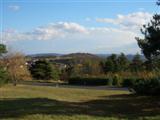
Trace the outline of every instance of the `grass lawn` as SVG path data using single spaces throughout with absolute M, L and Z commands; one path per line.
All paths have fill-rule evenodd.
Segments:
M 160 120 L 160 97 L 156 97 L 136 96 L 126 91 L 101 90 L 74 89 L 72 88 L 61 88 L 37 86 L 21 85 L 15 86 L 7 85 L 7 86 L 0 88 L 0 119 L 5 120 L 117 120 L 121 119 L 128 120 L 133 119 L 138 120 Z

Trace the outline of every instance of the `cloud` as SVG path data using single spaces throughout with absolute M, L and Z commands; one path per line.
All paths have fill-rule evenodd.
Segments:
M 133 43 L 127 44 L 114 47 L 115 46 L 110 47 L 112 46 L 104 46 L 106 45 L 97 46 L 97 48 L 93 51 L 96 51 L 98 53 L 119 53 L 117 54 L 124 52 L 122 53 L 130 54 L 134 53 L 133 54 L 137 53 L 141 53 L 141 51 L 136 42 Z
M 119 43 L 119 42 L 123 43 L 123 40 L 125 44 L 126 43 L 131 42 L 133 39 L 137 34 L 133 32 L 124 30 L 123 29 L 119 29 L 103 27 L 93 27 L 87 28 L 83 26 L 76 23 L 70 22 L 60 22 L 56 23 L 52 23 L 48 25 L 35 28 L 35 29 L 29 32 L 20 32 L 16 30 L 12 29 L 10 29 L 3 31 L 2 36 L 2 41 L 6 41 L 31 40 L 45 40 L 64 39 L 73 39 L 74 37 L 75 41 L 77 39 L 95 40 L 99 41 L 110 40 L 112 44 L 113 43 Z M 130 39 L 132 40 L 127 40 Z
M 108 50 L 113 51 L 120 46 L 127 46 L 125 45 L 136 43 L 135 36 L 139 36 L 139 34 L 132 31 L 125 30 L 120 28 L 97 27 L 85 27 L 77 23 L 71 22 L 58 22 L 56 23 L 50 23 L 50 24 L 38 27 L 30 31 L 24 32 L 20 32 L 16 30 L 10 29 L 3 31 L 2 36 L 2 41 L 6 41 L 6 43 L 12 43 L 22 41 L 32 41 L 31 43 L 35 42 L 35 40 L 37 44 L 42 42 L 47 41 L 53 44 L 57 44 L 60 46 L 57 49 L 64 49 L 64 45 L 66 50 L 67 51 L 72 52 L 75 50 L 93 52 L 100 51 L 102 50 L 95 49 L 96 47 L 101 46 L 105 46 L 106 51 Z
M 69 22 L 59 22 L 55 24 L 53 24 L 55 23 L 51 24 L 51 27 L 61 31 L 75 33 L 79 32 L 82 33 L 87 33 L 87 31 L 85 27 L 81 25 L 77 24 L 79 23 Z
M 2 41 L 9 41 L 26 40 L 51 40 L 51 39 L 53 40 L 57 38 L 61 38 L 65 37 L 69 35 L 71 36 L 75 34 L 87 34 L 88 32 L 86 28 L 76 23 L 70 22 L 60 22 L 56 23 L 52 23 L 48 25 L 39 27 L 29 32 L 19 32 L 15 30 L 5 30 L 2 34 Z
M 20 10 L 20 6 L 16 5 L 9 5 L 8 8 L 13 11 L 16 11 Z
M 104 27 L 102 28 L 92 28 L 90 31 L 90 36 L 89 36 L 93 41 L 97 41 L 97 46 L 105 45 L 107 47 L 112 47 L 110 48 L 117 47 L 123 45 L 134 43 L 136 42 L 135 40 L 135 36 L 139 36 L 140 35 L 131 31 L 127 31 L 122 29 L 112 28 L 108 28 Z
M 134 30 L 138 29 L 148 22 L 149 22 L 152 17 L 152 14 L 151 14 L 147 12 L 134 12 L 136 13 L 132 13 L 127 15 L 118 14 L 117 16 L 118 17 L 114 19 L 108 18 L 97 18 L 96 21 L 98 22 L 109 23 L 120 26 L 121 28 L 126 29 L 130 29 Z

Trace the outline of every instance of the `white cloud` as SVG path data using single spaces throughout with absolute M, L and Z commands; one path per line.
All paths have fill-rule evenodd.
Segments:
M 133 43 L 135 43 L 135 36 L 138 36 L 138 34 L 133 32 L 124 30 L 122 29 L 111 28 L 107 28 L 103 27 L 105 28 L 94 28 L 90 29 L 90 36 L 92 39 L 93 40 L 97 40 L 99 45 L 104 45 L 108 47 L 112 47 L 122 45 Z
M 20 10 L 20 6 L 16 5 L 10 5 L 7 7 L 11 10 L 16 11 Z
M 87 31 L 85 27 L 76 23 L 72 22 L 59 22 L 55 24 L 51 24 L 52 28 L 55 28 L 62 31 L 66 32 L 77 33 L 78 32 L 83 33 L 87 33 Z
M 36 28 L 30 32 L 19 32 L 15 30 L 12 29 L 6 30 L 2 33 L 2 40 L 5 41 L 9 41 L 28 40 L 49 40 L 60 39 L 65 38 L 63 39 L 74 38 L 75 40 L 78 39 L 84 39 L 89 40 L 91 39 L 99 41 L 110 40 L 112 44 L 113 43 L 115 42 L 120 43 L 118 42 L 122 43 L 124 40 L 124 43 L 127 43 L 132 41 L 133 39 L 137 34 L 133 32 L 124 30 L 123 29 L 119 29 L 103 27 L 95 27 L 87 28 L 83 26 L 76 23 L 68 22 L 59 22 L 57 23 L 53 23 L 46 26 L 43 26 Z
M 124 52 L 122 53 L 130 54 L 141 53 L 140 49 L 137 44 L 136 41 L 133 43 L 128 44 L 117 46 L 107 46 L 105 45 L 97 46 L 97 49 L 96 47 L 94 51 L 98 53 L 105 53 L 103 52 L 108 53 L 119 53 L 117 54 Z
M 116 16 L 118 17 L 114 19 L 108 18 L 97 18 L 96 21 L 98 22 L 109 23 L 120 26 L 121 28 L 126 29 L 136 30 L 138 29 L 148 22 L 149 22 L 152 17 L 152 14 L 151 14 L 147 12 L 134 12 L 136 13 L 132 13 L 127 15 L 122 15 L 120 14 Z
M 2 41 L 9 41 L 26 40 L 50 40 L 52 39 L 65 37 L 69 35 L 71 35 L 71 36 L 75 34 L 87 34 L 88 32 L 86 28 L 76 23 L 68 22 L 59 22 L 57 23 L 52 23 L 46 26 L 43 26 L 36 28 L 30 32 L 19 32 L 15 30 L 5 30 L 2 34 Z
M 67 45 L 69 45 L 68 47 L 69 49 L 71 44 L 72 46 L 72 48 L 75 49 L 80 49 L 81 51 L 84 49 L 92 52 L 97 46 L 105 46 L 106 49 L 110 50 L 113 48 L 119 48 L 119 46 L 124 46 L 130 44 L 136 43 L 135 36 L 139 36 L 138 34 L 132 31 L 128 31 L 123 29 L 118 28 L 98 27 L 88 27 L 88 28 L 76 23 L 70 22 L 59 22 L 57 23 L 52 23 L 48 25 L 39 27 L 32 30 L 28 32 L 19 32 L 15 30 L 7 30 L 2 33 L 2 40 L 7 42 L 8 43 L 15 41 L 27 41 L 32 40 L 36 41 L 37 40 L 46 41 L 48 40 L 49 42 L 54 41 L 61 41 L 67 48 Z M 76 48 L 73 47 L 75 46 Z

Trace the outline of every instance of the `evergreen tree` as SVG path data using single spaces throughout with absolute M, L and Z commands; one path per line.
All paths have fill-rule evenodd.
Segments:
M 148 24 L 143 26 L 143 29 L 142 27 L 141 31 L 144 36 L 144 38 L 136 38 L 137 41 L 139 46 L 141 49 L 143 53 L 148 60 L 148 62 L 146 62 L 150 64 L 147 64 L 153 66 L 150 68 L 154 68 L 155 70 L 160 69 L 159 67 L 160 55 L 160 14 L 155 14 L 152 19 Z M 160 4 L 160 0 L 158 0 L 157 3 L 158 7 Z
M 160 16 L 159 14 L 155 14 L 153 17 L 153 18 L 146 26 L 145 24 L 141 30 L 142 34 L 144 35 L 144 39 L 138 38 L 136 38 L 139 46 L 141 49 L 146 58 L 150 61 L 151 61 L 155 58 L 153 57 L 158 57 L 160 54 Z
M 118 70 L 118 66 L 117 55 L 115 54 L 110 55 L 112 56 L 107 57 L 106 61 L 105 62 L 104 69 L 105 73 L 110 72 L 117 72 Z
M 2 54 L 7 53 L 6 45 L 2 44 L 0 44 L 0 56 L 2 56 Z
M 138 54 L 136 54 L 133 59 L 130 67 L 131 71 L 136 72 L 138 72 L 142 70 L 144 68 L 142 67 L 143 61 L 141 60 L 141 56 Z
M 1 58 L 0 60 L 0 86 L 8 82 L 9 78 L 8 80 L 8 74 L 5 68 L 4 60 Z M 6 46 L 4 44 L 0 44 L 0 57 L 2 57 L 3 54 L 7 52 Z
M 126 54 L 121 53 L 119 57 L 118 58 L 118 70 L 121 71 L 126 71 L 128 69 L 129 65 L 129 61 L 125 55 Z
M 49 62 L 45 60 L 38 60 L 40 61 L 36 61 L 34 64 L 33 62 L 30 68 L 31 74 L 33 77 L 33 78 L 38 79 L 48 80 L 56 78 L 57 80 L 58 73 L 57 72 Z

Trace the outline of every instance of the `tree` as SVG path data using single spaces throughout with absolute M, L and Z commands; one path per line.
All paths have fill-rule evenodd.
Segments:
M 2 44 L 0 44 L 0 56 L 2 56 L 2 54 L 7 53 L 6 45 Z
M 5 68 L 1 66 L 0 67 L 0 86 L 1 86 L 8 82 L 9 80 L 8 74 Z
M 17 81 L 20 80 L 25 80 L 30 79 L 30 74 L 28 70 L 25 58 L 21 53 L 10 53 L 12 54 L 8 54 L 5 58 L 5 62 L 9 76 L 12 81 L 15 87 L 17 85 Z
M 94 60 L 96 61 L 88 59 L 87 59 L 83 61 L 82 66 L 82 74 L 87 75 L 97 75 L 101 72 L 100 71 L 99 61 Z
M 0 44 L 0 86 L 8 82 L 9 78 L 8 80 L 8 74 L 5 67 L 4 61 L 2 57 L 3 54 L 7 52 L 6 46 L 4 44 Z
M 153 69 L 154 67 L 154 70 L 160 69 L 158 66 L 159 66 L 158 60 L 159 62 L 160 60 L 160 14 L 155 14 L 152 19 L 148 24 L 143 26 L 143 29 L 142 27 L 141 32 L 144 36 L 144 38 L 139 38 L 137 37 L 136 39 L 138 43 L 138 44 L 146 58 L 148 59 L 147 65 L 152 66 Z M 159 6 L 160 4 L 160 0 L 158 0 L 156 4 Z
M 143 39 L 139 38 L 136 38 L 139 46 L 142 50 L 143 53 L 148 60 L 148 61 L 144 63 L 148 66 L 148 65 L 152 67 L 156 67 L 154 62 L 158 63 L 159 65 L 160 57 L 160 14 L 155 14 L 150 22 L 146 25 L 145 24 L 141 30 L 141 31 L 144 36 L 144 38 Z M 160 79 L 156 79 L 155 78 L 151 79 L 145 80 L 143 78 L 142 80 L 140 79 L 136 80 L 132 87 L 137 94 L 146 95 L 160 95 L 159 93 L 160 89 Z M 158 7 L 160 4 L 160 0 L 158 0 L 157 3 Z
M 74 65 L 71 63 L 68 65 L 67 66 L 62 72 L 62 75 L 61 76 L 62 80 L 66 80 L 64 81 L 68 80 L 69 77 L 72 76 L 72 75 L 74 71 Z
M 126 54 L 121 53 L 118 58 L 118 67 L 119 71 L 126 71 L 129 66 L 129 61 L 125 55 Z
M 58 74 L 56 70 L 56 69 L 53 68 L 52 64 L 45 60 L 39 60 L 37 61 L 32 63 L 29 69 L 30 69 L 31 73 L 31 76 L 32 74 L 33 78 L 38 79 L 48 80 L 56 78 L 57 80 L 58 78 Z
M 145 24 L 141 30 L 142 34 L 144 35 L 144 39 L 138 38 L 136 38 L 137 41 L 139 46 L 141 49 L 146 58 L 150 61 L 153 61 L 151 60 L 155 58 L 153 57 L 156 57 L 160 55 L 160 16 L 159 14 L 155 14 L 153 17 L 153 18 L 146 26 Z
M 104 64 L 104 68 L 103 66 L 104 70 L 105 73 L 110 72 L 117 72 L 118 70 L 118 66 L 117 55 L 115 54 L 113 54 L 108 57 L 107 58 Z
M 130 67 L 131 69 L 131 71 L 136 72 L 141 71 L 142 70 L 142 66 L 143 62 L 141 59 L 140 55 L 138 54 L 136 54 L 133 59 Z
M 115 65 L 113 61 L 111 59 L 107 59 L 105 63 L 105 65 L 104 69 L 105 73 L 110 72 L 115 72 Z
M 52 65 L 53 75 L 53 79 L 55 80 L 59 80 L 60 78 L 61 71 L 54 66 L 55 65 Z

